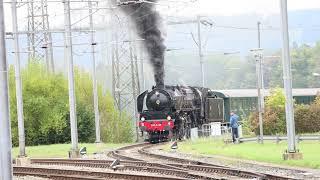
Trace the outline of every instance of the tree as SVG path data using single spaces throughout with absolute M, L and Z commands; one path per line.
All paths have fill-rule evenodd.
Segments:
M 26 137 L 26 145 L 50 144 L 57 143 L 65 143 L 70 142 L 70 130 L 69 109 L 68 86 L 67 80 L 63 74 L 51 74 L 47 73 L 43 64 L 36 62 L 30 62 L 22 71 L 23 98 L 24 108 L 25 133 Z M 95 136 L 95 130 L 93 106 L 92 87 L 92 81 L 88 73 L 76 69 L 75 74 L 75 83 L 77 104 L 78 136 L 80 142 L 94 142 Z M 106 124 L 112 129 L 108 129 L 102 126 L 102 134 L 108 132 L 121 134 L 122 139 L 112 139 L 108 139 L 104 138 L 105 141 L 114 142 L 121 140 L 121 142 L 128 142 L 132 141 L 132 128 L 130 118 L 119 118 L 119 112 L 114 109 L 112 97 L 107 93 L 102 93 L 102 89 L 99 85 L 99 106 L 101 114 L 101 122 Z M 18 146 L 18 129 L 16 103 L 15 88 L 14 69 L 11 65 L 9 73 L 10 107 L 12 130 L 13 145 Z M 131 126 L 126 126 L 117 129 L 113 128 L 118 124 L 125 123 Z M 110 114 L 116 114 L 111 118 Z
M 270 95 L 266 99 L 265 108 L 265 112 L 263 115 L 263 126 L 264 134 L 269 135 L 281 134 L 285 134 L 286 132 L 285 111 L 285 97 L 281 88 L 276 88 L 271 91 Z M 253 131 L 257 134 L 259 133 L 259 125 L 258 114 L 259 113 L 255 112 L 249 116 L 249 121 L 251 125 Z

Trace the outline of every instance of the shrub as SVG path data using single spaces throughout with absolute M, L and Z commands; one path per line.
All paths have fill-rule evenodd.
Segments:
M 269 135 L 284 134 L 286 131 L 286 127 L 284 115 L 284 109 L 275 109 L 268 107 L 266 107 L 265 112 L 263 115 L 263 130 L 265 135 Z M 259 134 L 259 121 L 258 114 L 256 111 L 249 116 L 249 120 L 251 125 L 252 131 L 256 133 L 254 134 Z
M 63 74 L 50 74 L 46 73 L 45 68 L 42 63 L 32 62 L 21 71 L 22 77 L 24 112 L 24 118 L 26 141 L 26 145 L 52 144 L 55 143 L 66 143 L 70 142 L 69 100 L 68 95 L 68 83 Z M 78 137 L 79 142 L 94 142 L 95 138 L 95 130 L 93 106 L 92 81 L 88 73 L 77 70 L 75 72 L 76 105 L 77 109 Z M 119 112 L 114 109 L 112 97 L 108 94 L 103 94 L 99 85 L 99 104 L 101 124 L 101 133 L 110 132 L 119 134 L 118 139 L 114 138 L 103 138 L 107 142 L 132 142 L 132 125 L 129 118 L 119 118 Z M 14 68 L 11 65 L 9 73 L 10 105 L 10 113 L 12 129 L 13 146 L 18 146 L 18 133 L 17 112 L 15 90 Z M 114 128 L 116 124 L 126 124 L 119 126 L 120 128 Z M 109 115 L 114 113 L 114 117 Z
M 271 94 L 266 100 L 265 112 L 263 116 L 263 126 L 264 134 L 269 135 L 282 134 L 286 134 L 286 129 L 285 106 L 285 98 L 281 89 L 277 88 L 271 92 Z M 314 133 L 320 131 L 320 98 L 319 95 L 311 105 L 295 105 L 294 112 L 296 133 Z M 258 113 L 254 112 L 249 115 L 249 121 L 253 132 L 259 135 L 259 126 Z
M 316 103 L 319 98 L 317 98 L 317 100 L 313 103 L 310 105 L 300 105 L 296 106 L 295 111 L 295 124 L 297 133 L 312 133 L 319 132 L 320 130 L 320 105 Z
M 281 89 L 279 88 L 275 88 L 277 89 L 272 90 L 270 96 L 266 98 L 265 107 L 265 111 L 263 115 L 263 126 L 264 134 L 267 135 L 271 135 L 282 134 L 286 133 L 285 112 L 285 98 L 283 93 Z M 257 134 L 259 134 L 259 122 L 258 113 L 256 112 L 252 112 L 249 117 L 249 121 L 251 125 L 252 131 L 256 133 Z
M 248 136 L 250 136 L 254 134 L 256 132 L 253 132 L 253 129 L 251 127 L 250 121 L 249 119 L 245 119 L 243 120 L 241 126 L 242 124 L 242 131 L 243 135 Z

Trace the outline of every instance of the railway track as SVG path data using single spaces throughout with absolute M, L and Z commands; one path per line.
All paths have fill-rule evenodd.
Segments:
M 156 176 L 150 175 L 132 174 L 127 173 L 111 172 L 101 172 L 97 171 L 79 170 L 73 170 L 59 169 L 44 167 L 26 167 L 14 166 L 13 169 L 14 176 L 30 176 L 47 178 L 52 179 L 61 179 L 65 180 L 65 179 L 69 180 L 70 179 L 74 180 L 75 179 L 85 180 L 94 179 L 98 180 L 113 179 L 119 179 L 142 180 L 149 180 L 166 179 L 170 180 L 177 179 L 188 179 L 186 178 L 173 177 L 165 176 Z
M 140 172 L 158 174 L 163 176 L 164 175 L 188 179 L 221 179 L 221 175 L 209 175 L 209 176 L 204 173 L 199 173 L 189 172 L 184 168 L 179 167 L 174 164 L 170 165 L 154 163 L 138 161 L 120 161 L 120 165 L 114 169 L 110 166 L 113 161 L 107 160 L 92 160 L 70 159 L 32 159 L 31 162 L 33 165 L 50 166 L 61 166 L 65 167 L 69 166 L 94 168 L 103 169 L 112 169 L 116 172 L 131 171 L 131 172 L 142 173 Z M 228 175 L 228 179 L 236 179 L 238 178 L 229 176 Z
M 14 176 L 32 176 L 43 177 L 53 179 L 135 179 L 289 179 L 289 178 L 254 172 L 244 171 L 223 166 L 211 164 L 203 162 L 180 158 L 166 156 L 152 153 L 150 148 L 154 146 L 149 144 L 137 144 L 123 147 L 108 153 L 108 156 L 120 160 L 118 165 L 114 166 L 110 165 L 115 161 L 113 160 L 81 159 L 31 159 L 31 163 L 33 167 L 14 167 Z
M 116 172 L 128 171 L 137 172 L 151 173 L 155 174 L 164 175 L 189 179 L 207 179 L 208 177 L 192 174 L 189 173 L 184 170 L 179 170 L 179 168 L 168 168 L 168 166 L 155 163 L 150 163 L 137 161 L 121 161 L 119 166 L 115 167 L 116 168 L 111 167 L 111 165 L 113 161 L 103 160 L 81 160 L 61 159 L 33 159 L 32 158 L 31 163 L 35 165 L 56 166 L 65 166 L 86 167 L 91 168 L 108 169 L 112 169 Z M 208 178 L 211 179 L 213 178 Z
M 31 163 L 35 165 L 56 165 L 75 166 L 82 167 L 101 168 L 111 168 L 111 164 L 115 161 L 111 160 L 105 160 L 85 159 L 31 159 Z M 120 163 L 122 165 L 117 168 L 119 169 L 121 168 L 124 169 L 127 167 L 135 166 L 140 167 L 147 167 L 164 168 L 168 168 L 168 166 L 164 164 L 155 163 L 140 161 L 125 161 L 121 160 Z M 176 167 L 171 169 L 176 169 L 178 170 L 182 168 L 180 168 Z M 124 166 L 126 166 L 125 167 L 121 167 Z
M 147 161 L 163 163 L 166 165 L 188 171 L 189 173 L 194 172 L 202 173 L 208 176 L 213 175 L 215 178 L 217 175 L 221 175 L 221 177 L 225 177 L 228 179 L 232 179 L 235 177 L 247 179 L 277 179 L 275 180 L 282 179 L 293 179 L 286 177 L 269 174 L 245 171 L 224 166 L 216 165 L 199 161 L 192 160 L 174 157 L 167 156 L 153 153 L 148 150 L 154 145 L 146 144 L 135 144 L 135 145 L 123 147 L 116 150 L 108 153 L 108 156 L 113 158 L 120 159 L 128 159 L 138 161 Z M 230 176 L 229 178 L 225 176 Z
M 192 176 L 192 174 L 189 174 L 182 170 L 186 168 L 195 171 L 206 171 L 212 173 L 220 173 L 226 169 L 214 169 L 210 166 L 195 165 L 187 164 L 161 164 L 148 162 L 138 161 L 120 161 L 121 166 L 114 171 L 130 171 L 147 172 L 163 174 L 177 176 L 190 179 L 190 178 L 194 179 L 205 178 L 205 177 L 196 176 Z M 111 160 L 97 160 L 75 159 L 31 159 L 31 163 L 35 165 L 56 166 L 60 165 L 61 166 L 89 167 L 92 168 L 111 168 L 110 165 L 114 162 Z M 282 177 L 276 177 L 278 178 L 272 177 L 267 176 L 261 179 L 285 179 Z M 241 176 L 246 176 L 253 179 L 256 174 L 251 174 L 252 176 L 248 176 L 246 173 Z M 233 171 L 233 175 L 240 173 L 242 173 L 237 170 Z M 164 168 L 168 168 L 168 165 L 175 168 L 169 170 Z

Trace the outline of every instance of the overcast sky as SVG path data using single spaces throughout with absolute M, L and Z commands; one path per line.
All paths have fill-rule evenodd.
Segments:
M 197 15 L 208 15 L 231 16 L 243 14 L 256 14 L 262 17 L 280 13 L 279 5 L 279 0 L 159 0 L 158 10 L 160 11 L 162 15 L 177 16 L 193 17 Z M 320 0 L 288 0 L 288 11 L 303 10 L 320 9 Z M 63 25 L 63 7 L 62 3 L 49 3 L 49 14 L 51 27 L 59 26 Z M 18 15 L 19 29 L 26 27 L 27 17 L 27 11 L 26 4 L 18 9 Z M 9 3 L 5 3 L 5 18 L 7 27 L 7 31 L 11 31 L 11 8 Z M 97 12 L 95 17 L 97 21 L 102 18 L 106 14 L 103 12 Z M 85 7 L 87 3 L 72 3 L 72 8 L 76 6 L 81 7 Z M 87 12 L 82 12 L 82 14 L 78 13 L 73 15 L 77 20 L 76 16 L 87 16 Z M 105 2 L 107 0 L 99 0 Z M 101 2 L 100 5 L 105 3 Z M 88 24 L 85 21 L 84 24 Z M 24 0 L 19 1 L 23 2 Z M 10 2 L 9 0 L 6 2 Z
M 264 15 L 278 14 L 280 10 L 279 9 L 280 4 L 279 0 L 200 0 L 196 1 L 192 0 L 163 0 L 161 9 L 165 11 L 161 13 L 168 13 L 172 15 L 191 16 L 199 14 L 212 15 L 220 15 L 227 16 L 243 14 L 254 13 Z M 288 11 L 298 10 L 320 9 L 320 0 L 288 0 Z M 169 2 L 169 9 L 165 4 L 164 2 Z M 178 4 L 181 6 L 173 7 Z M 181 3 L 176 3 L 179 1 Z

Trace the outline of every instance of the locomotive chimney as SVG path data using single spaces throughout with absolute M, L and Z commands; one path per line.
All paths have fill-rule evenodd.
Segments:
M 163 81 L 161 82 L 157 82 L 156 84 L 156 88 L 163 89 L 164 89 L 164 82 Z

